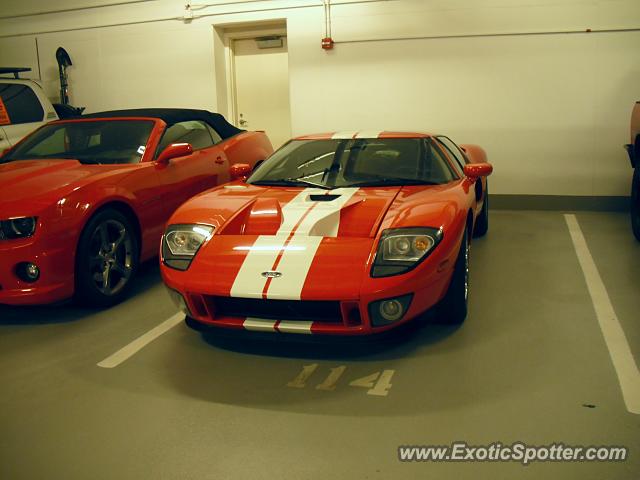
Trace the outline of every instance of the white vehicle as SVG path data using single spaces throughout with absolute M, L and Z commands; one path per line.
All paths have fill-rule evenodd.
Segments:
M 42 125 L 50 121 L 57 120 L 58 116 L 52 104 L 46 96 L 40 86 L 35 81 L 17 78 L 20 71 L 26 71 L 30 69 L 14 68 L 0 68 L 0 74 L 13 74 L 15 78 L 0 77 L 0 153 L 11 146 Z

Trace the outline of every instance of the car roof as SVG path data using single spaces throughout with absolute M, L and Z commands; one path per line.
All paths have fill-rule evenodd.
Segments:
M 146 108 L 142 109 L 135 109 L 115 110 L 99 112 L 83 115 L 77 119 L 88 118 L 115 118 L 138 117 L 157 118 L 162 120 L 168 125 L 172 125 L 179 122 L 195 120 L 203 121 L 211 126 L 223 138 L 228 138 L 244 131 L 230 124 L 221 114 L 204 110 L 180 108 Z
M 295 137 L 294 140 L 314 140 L 364 138 L 427 138 L 434 135 L 430 133 L 418 132 L 386 131 L 363 130 L 361 131 L 343 131 L 315 134 L 311 134 Z

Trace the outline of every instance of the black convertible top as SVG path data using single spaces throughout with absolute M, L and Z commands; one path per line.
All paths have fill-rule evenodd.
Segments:
M 148 108 L 144 109 L 137 109 L 117 110 L 93 113 L 84 115 L 79 118 L 101 118 L 124 117 L 149 117 L 162 119 L 169 126 L 183 121 L 198 120 L 203 121 L 211 126 L 224 139 L 228 138 L 244 131 L 232 125 L 220 114 L 204 110 L 176 108 Z

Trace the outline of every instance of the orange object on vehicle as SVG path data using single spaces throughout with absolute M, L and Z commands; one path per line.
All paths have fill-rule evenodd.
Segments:
M 6 108 L 2 100 L 2 98 L 0 98 L 0 125 L 7 125 L 11 124 L 11 121 Z

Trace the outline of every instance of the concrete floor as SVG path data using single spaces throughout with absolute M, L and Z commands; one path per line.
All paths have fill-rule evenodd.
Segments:
M 472 283 L 469 318 L 460 329 L 432 325 L 420 326 L 382 342 L 359 344 L 308 344 L 206 339 L 180 324 L 114 369 L 99 368 L 96 364 L 175 313 L 152 263 L 143 269 L 135 297 L 108 311 L 83 310 L 72 306 L 37 308 L 0 308 L 0 479 L 195 479 L 410 478 L 637 479 L 640 475 L 640 416 L 627 412 L 618 382 L 563 215 L 558 212 L 526 212 L 492 211 L 490 235 L 474 242 L 472 250 Z M 625 215 L 608 213 L 578 213 L 578 219 L 636 359 L 640 359 L 640 244 L 634 241 Z M 416 444 L 444 445 L 457 440 L 475 444 L 522 441 L 532 444 L 624 445 L 630 448 L 630 458 L 624 463 L 539 463 L 524 467 L 516 463 L 400 463 L 397 458 L 397 445 Z M 350 381 L 384 370 L 395 370 L 388 396 L 367 395 L 367 389 L 349 386 Z M 316 389 L 334 367 L 347 367 L 333 392 Z M 306 365 L 318 365 L 303 389 L 287 387 Z

